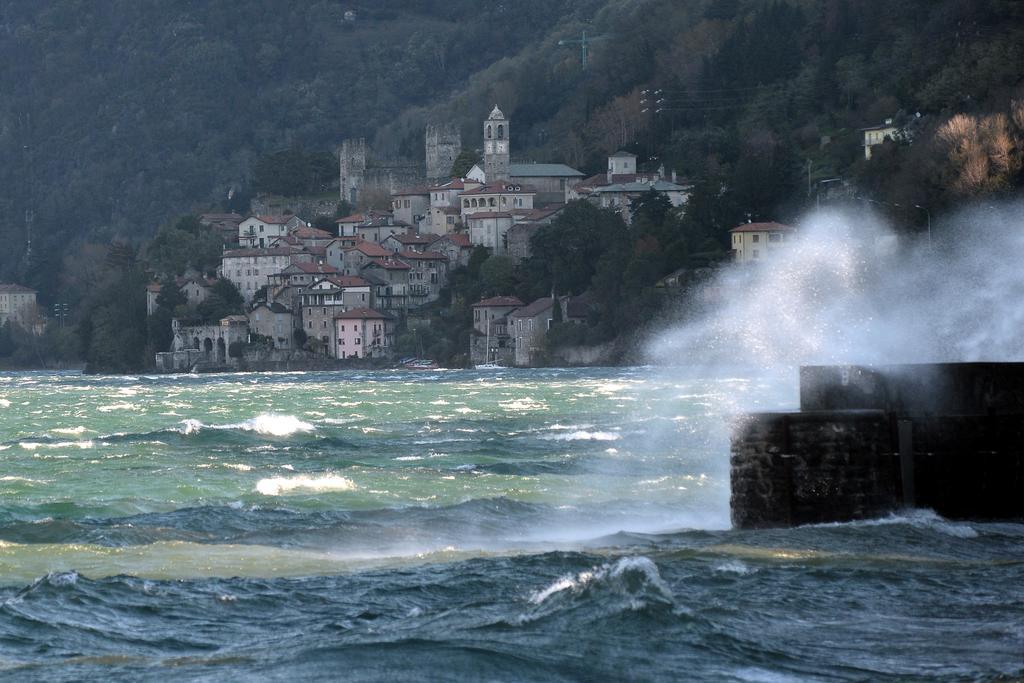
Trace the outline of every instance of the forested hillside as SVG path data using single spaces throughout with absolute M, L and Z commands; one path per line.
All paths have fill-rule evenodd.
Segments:
M 0 278 L 18 279 L 50 293 L 68 245 L 147 237 L 172 215 L 225 199 L 230 189 L 245 188 L 260 156 L 291 147 L 330 151 L 346 136 L 370 136 L 410 105 L 444 98 L 474 73 L 533 42 L 543 30 L 569 18 L 587 16 L 600 1 L 518 0 L 514 3 L 406 0 L 367 3 L 200 0 L 168 3 L 149 0 L 111 0 L 103 2 L 14 0 L 0 4 L 0 155 L 0 209 L 2 237 L 11 246 L 0 258 Z M 34 211 L 33 264 L 29 269 L 24 262 L 25 210 Z M 344 12 L 354 7 L 357 20 L 345 22 Z M 422 141 L 410 152 L 422 155 Z
M 266 155 L 296 148 L 323 155 L 349 135 L 367 136 L 376 154 L 421 157 L 423 123 L 451 119 L 460 125 L 467 145 L 476 144 L 481 117 L 497 102 L 513 120 L 513 158 L 568 162 L 590 173 L 604 169 L 603 155 L 625 146 L 650 164 L 675 168 L 698 183 L 690 218 L 714 238 L 743 217 L 788 219 L 808 201 L 808 187 L 822 178 L 843 177 L 884 203 L 940 207 L 976 195 L 1019 187 L 1024 111 L 1013 111 L 1024 65 L 1024 7 L 1011 0 L 686 0 L 389 0 L 385 2 L 192 1 L 110 0 L 106 2 L 11 0 L 0 6 L 0 158 L 0 229 L 7 248 L 0 257 L 0 280 L 17 280 L 40 289 L 43 304 L 59 296 L 73 302 L 83 294 L 85 243 L 140 242 L 181 212 L 227 204 L 229 190 L 244 198 Z M 870 164 L 864 163 L 859 128 L 891 118 L 914 122 L 914 143 L 887 145 Z M 578 38 L 585 30 L 591 38 L 589 67 L 581 69 L 579 45 L 558 42 Z M 34 216 L 32 262 L 25 257 L 26 210 Z M 910 210 L 899 219 L 910 225 L 925 218 Z

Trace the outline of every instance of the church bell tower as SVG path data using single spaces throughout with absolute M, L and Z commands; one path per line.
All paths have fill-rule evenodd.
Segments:
M 509 180 L 510 138 L 510 129 L 509 122 L 496 104 L 484 125 L 484 170 L 487 184 Z

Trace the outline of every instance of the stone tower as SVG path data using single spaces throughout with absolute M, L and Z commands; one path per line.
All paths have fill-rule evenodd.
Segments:
M 363 187 L 366 171 L 366 145 L 364 137 L 343 141 L 339 151 L 339 176 L 340 199 L 356 205 L 359 193 Z
M 509 180 L 510 138 L 510 124 L 496 104 L 484 124 L 484 171 L 487 183 Z
M 429 124 L 426 128 L 425 138 L 426 162 L 426 179 L 433 181 L 448 179 L 454 162 L 461 149 L 461 135 L 457 128 L 450 124 Z

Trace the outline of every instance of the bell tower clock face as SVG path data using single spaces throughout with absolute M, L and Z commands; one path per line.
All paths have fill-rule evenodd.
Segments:
M 507 152 L 507 142 L 500 141 L 496 143 L 496 151 L 503 154 Z
M 493 153 L 493 149 L 494 143 L 490 141 L 485 141 L 485 154 L 489 154 Z

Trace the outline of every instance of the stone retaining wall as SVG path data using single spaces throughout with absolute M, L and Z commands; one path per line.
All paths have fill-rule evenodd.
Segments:
M 853 520 L 874 517 L 894 509 L 899 503 L 896 481 L 896 462 L 892 451 L 889 420 L 881 410 L 833 413 L 793 414 L 770 413 L 747 416 L 735 427 L 731 453 L 732 519 L 734 526 L 741 528 L 773 527 L 812 523 Z
M 905 507 L 926 507 L 948 518 L 995 519 L 1024 519 L 1024 364 L 970 363 L 867 367 L 849 366 L 818 366 L 801 368 L 801 413 L 766 413 L 743 416 L 734 427 L 731 451 L 731 508 L 733 524 L 741 529 L 855 520 L 881 516 Z

